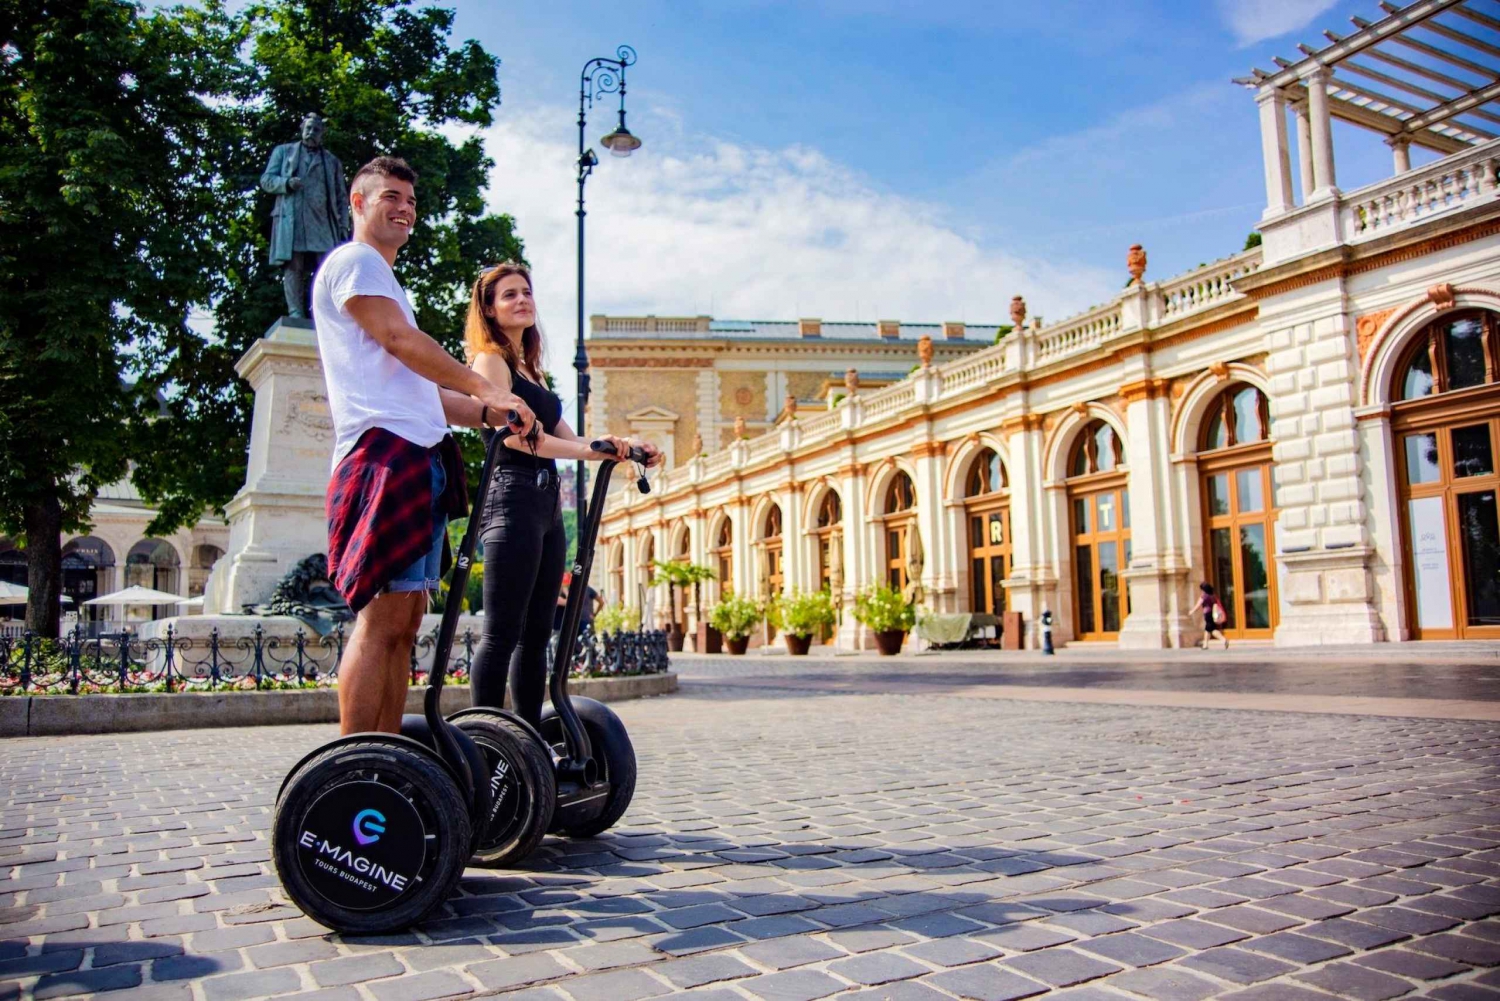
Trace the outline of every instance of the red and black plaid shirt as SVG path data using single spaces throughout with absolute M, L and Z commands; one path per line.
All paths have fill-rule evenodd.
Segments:
M 437 451 L 445 465 L 446 487 L 441 501 L 448 518 L 464 517 L 468 512 L 468 497 L 463 464 L 455 441 L 450 434 L 431 450 L 418 445 L 379 427 L 366 431 L 333 472 L 325 497 L 329 536 L 328 561 L 331 582 L 357 614 L 398 575 L 428 551 L 434 530 L 431 459 Z M 445 537 L 442 570 L 446 574 L 451 557 Z

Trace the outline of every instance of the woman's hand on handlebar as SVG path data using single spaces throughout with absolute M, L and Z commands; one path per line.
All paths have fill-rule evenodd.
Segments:
M 532 411 L 517 394 L 492 386 L 477 399 L 488 408 L 487 419 L 491 427 L 499 427 L 508 422 L 512 432 L 523 436 L 529 433 L 535 422 L 535 417 Z M 509 422 L 508 417 L 513 411 L 519 418 L 519 423 Z
M 639 448 L 647 455 L 646 467 L 655 467 L 661 465 L 664 460 L 664 455 L 656 445 L 647 441 L 638 441 L 631 439 L 629 443 Z
M 594 460 L 619 462 L 628 459 L 630 446 L 630 440 L 613 435 L 602 434 L 594 437 L 591 441 L 604 442 L 611 446 L 614 451 L 588 449 L 588 456 Z

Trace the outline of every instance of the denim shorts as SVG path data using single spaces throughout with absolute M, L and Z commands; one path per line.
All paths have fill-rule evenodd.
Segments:
M 440 456 L 435 450 L 431 458 L 432 502 L 434 529 L 429 550 L 393 579 L 385 590 L 391 592 L 438 591 L 441 572 L 441 563 L 447 519 L 442 509 L 441 499 L 446 485 L 446 473 Z

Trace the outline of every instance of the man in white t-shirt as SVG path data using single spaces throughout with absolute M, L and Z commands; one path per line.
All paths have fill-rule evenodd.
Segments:
M 339 669 L 341 732 L 399 731 L 406 695 L 411 650 L 428 604 L 428 593 L 437 589 L 446 521 L 445 501 L 455 492 L 454 459 L 443 462 L 443 445 L 454 457 L 448 426 L 499 426 L 514 412 L 513 431 L 526 433 L 535 419 L 526 404 L 466 367 L 417 327 L 411 306 L 392 269 L 398 250 L 407 242 L 416 219 L 415 172 L 399 158 L 378 157 L 355 173 L 350 186 L 354 238 L 327 255 L 314 280 L 313 314 L 335 428 L 334 475 L 329 487 L 330 563 L 333 579 L 358 616 Z M 411 499 L 429 497 L 432 507 L 417 510 Z

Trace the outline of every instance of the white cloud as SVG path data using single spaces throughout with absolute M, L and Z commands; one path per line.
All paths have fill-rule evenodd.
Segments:
M 1219 11 L 1241 47 L 1280 36 L 1307 26 L 1319 15 L 1334 6 L 1336 0 L 1215 0 Z
M 914 322 L 1007 322 L 1009 297 L 1023 293 L 1034 312 L 1057 318 L 1110 296 L 1120 284 L 1112 272 L 1032 259 L 986 247 L 961 231 L 942 207 L 879 190 L 854 171 L 805 146 L 763 149 L 723 141 L 683 138 L 673 122 L 648 113 L 631 119 L 648 146 L 628 161 L 606 156 L 587 186 L 587 309 L 589 313 L 683 315 L 703 313 L 734 319 L 902 319 Z M 484 137 L 495 166 L 489 187 L 492 208 L 513 214 L 534 272 L 539 307 L 548 335 L 548 362 L 569 396 L 575 301 L 574 147 L 565 130 L 569 112 L 554 107 L 527 114 L 508 112 Z

